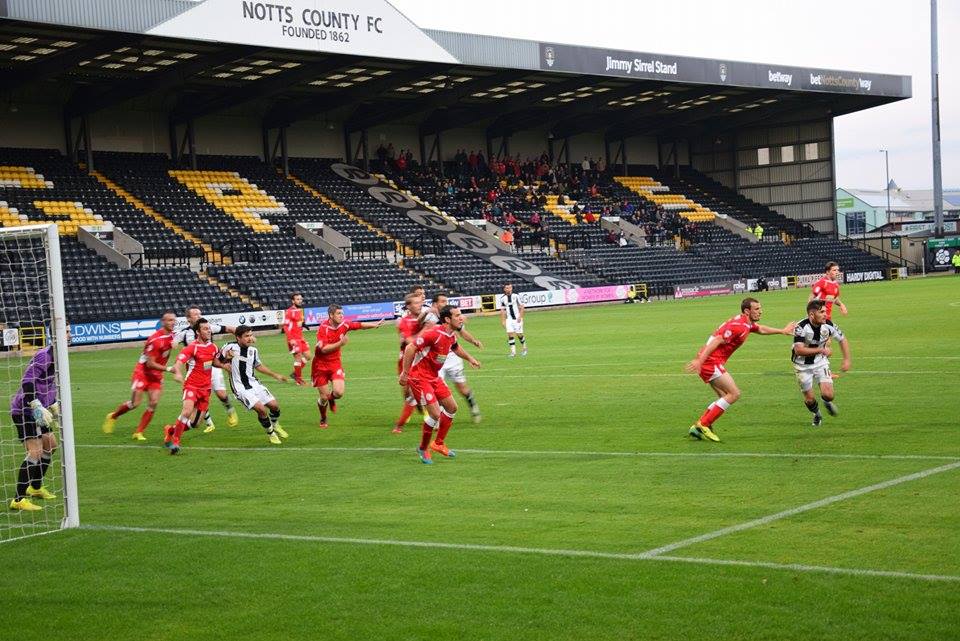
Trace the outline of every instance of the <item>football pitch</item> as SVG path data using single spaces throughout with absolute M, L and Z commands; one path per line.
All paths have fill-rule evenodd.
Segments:
M 849 316 L 834 318 L 851 342 L 854 368 L 837 381 L 838 416 L 812 428 L 789 363 L 790 337 L 753 335 L 728 364 L 744 395 L 716 424 L 722 443 L 692 441 L 686 431 L 713 398 L 709 388 L 682 368 L 717 325 L 738 312 L 739 297 L 529 312 L 526 324 L 530 356 L 510 360 L 498 317 L 470 318 L 468 326 L 485 344 L 481 370 L 467 372 L 484 416 L 474 425 L 463 401 L 447 442 L 459 455 L 422 466 L 414 453 L 420 430 L 416 414 L 402 436 L 389 433 L 401 405 L 395 373 L 396 333 L 392 327 L 354 333 L 343 351 L 348 390 L 328 430 L 317 430 L 316 391 L 264 380 L 279 399 L 288 442 L 272 447 L 251 412 L 242 411 L 238 428 L 227 427 L 222 408 L 214 401 L 215 433 L 187 432 L 181 457 L 160 448 L 161 427 L 179 413 L 179 387 L 169 378 L 146 445 L 129 440 L 141 408 L 123 417 L 110 437 L 99 430 L 105 413 L 126 397 L 139 347 L 71 354 L 82 529 L 0 544 L 0 637 L 19 638 L 18 630 L 53 639 L 870 639 L 949 639 L 960 632 L 960 278 L 942 277 L 844 287 Z M 761 294 L 765 324 L 779 327 L 805 316 L 806 289 Z M 288 373 L 291 360 L 279 335 L 258 339 L 267 366 Z

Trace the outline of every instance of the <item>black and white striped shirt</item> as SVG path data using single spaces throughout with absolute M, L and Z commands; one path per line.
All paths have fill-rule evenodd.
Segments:
M 834 338 L 838 341 L 844 341 L 844 333 L 828 319 L 823 325 L 815 326 L 808 318 L 797 323 L 793 336 L 794 345 L 801 344 L 807 347 L 822 348 L 829 339 Z M 799 355 L 794 348 L 791 355 L 794 366 L 798 369 L 815 369 L 829 364 L 829 360 L 824 354 L 820 353 L 807 356 Z
M 500 307 L 507 310 L 508 317 L 512 320 L 519 320 L 521 304 L 517 294 L 514 293 L 509 295 L 505 294 L 501 294 L 499 298 Z
M 260 383 L 256 376 L 256 367 L 261 365 L 258 348 L 251 346 L 243 347 L 236 342 L 229 342 L 221 348 L 220 353 L 223 360 L 230 359 L 231 373 L 231 382 L 234 392 L 251 389 Z
M 192 326 L 188 325 L 175 333 L 173 345 L 176 346 L 181 344 L 185 347 L 197 340 L 197 335 Z M 220 333 L 224 330 L 221 325 L 214 323 L 209 323 L 212 336 Z

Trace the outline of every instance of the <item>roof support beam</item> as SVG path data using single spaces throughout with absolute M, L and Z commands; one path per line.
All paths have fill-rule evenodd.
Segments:
M 254 54 L 262 49 L 254 47 L 230 45 L 217 52 L 197 57 L 173 66 L 167 71 L 149 74 L 141 78 L 116 82 L 107 86 L 88 86 L 74 93 L 64 109 L 68 116 L 79 116 L 96 112 L 120 104 L 136 97 L 182 85 L 192 76 L 205 70 Z
M 74 68 L 81 62 L 126 46 L 132 45 L 142 40 L 144 36 L 140 34 L 111 34 L 92 41 L 69 48 L 56 55 L 46 56 L 31 64 L 19 67 L 15 70 L 7 71 L 0 73 L 0 91 L 8 93 L 20 87 L 58 75 Z
M 311 79 L 317 78 L 344 66 L 345 61 L 338 57 L 331 57 L 315 63 L 304 64 L 294 69 L 258 80 L 233 89 L 221 92 L 215 97 L 205 101 L 184 100 L 171 112 L 170 119 L 176 124 L 181 124 L 200 117 L 218 112 L 241 104 L 279 93 L 290 87 Z
M 441 74 L 450 72 L 450 65 L 429 63 L 416 66 L 407 70 L 397 71 L 337 92 L 326 93 L 305 100 L 277 102 L 264 117 L 263 126 L 269 128 L 289 126 L 295 122 L 346 104 L 363 102 L 392 89 L 420 79 L 429 74 Z
M 542 87 L 524 92 L 513 97 L 494 101 L 488 104 L 445 110 L 439 110 L 430 115 L 421 125 L 421 132 L 426 135 L 434 134 L 444 130 L 465 126 L 493 116 L 498 116 L 520 110 L 536 104 L 544 98 L 579 88 L 590 82 L 589 77 L 581 77 L 553 84 L 548 84 Z
M 611 140 L 643 135 L 670 127 L 681 126 L 722 114 L 726 110 L 755 102 L 769 96 L 769 94 L 749 93 L 722 101 L 713 101 L 709 104 L 687 110 L 667 112 L 659 117 L 630 123 L 614 127 L 607 131 L 606 137 Z
M 646 118 L 663 111 L 667 105 L 674 101 L 694 100 L 716 91 L 716 89 L 698 88 L 690 88 L 683 92 L 678 91 L 679 87 L 669 87 L 673 92 L 668 96 L 653 96 L 652 99 L 614 112 L 607 111 L 593 114 L 583 118 L 571 118 L 557 125 L 554 129 L 555 135 L 572 136 L 587 132 L 601 130 Z M 669 89 L 661 84 L 660 88 L 664 90 Z
M 567 119 L 586 114 L 595 113 L 599 109 L 606 106 L 610 101 L 636 94 L 649 89 L 655 83 L 648 81 L 632 81 L 629 85 L 604 92 L 591 95 L 590 97 L 559 105 L 553 103 L 543 108 L 504 114 L 491 124 L 488 130 L 488 135 L 495 138 L 535 127 L 550 126 Z
M 348 119 L 346 126 L 349 131 L 357 131 L 377 124 L 399 120 L 411 115 L 432 109 L 441 109 L 454 105 L 474 93 L 484 91 L 519 79 L 531 73 L 527 71 L 506 70 L 498 72 L 492 75 L 461 83 L 452 83 L 456 86 L 422 100 L 416 100 L 400 106 L 373 106 L 367 109 L 361 108 Z

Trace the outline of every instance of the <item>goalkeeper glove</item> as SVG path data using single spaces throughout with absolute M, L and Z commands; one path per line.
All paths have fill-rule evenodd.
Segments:
M 60 426 L 60 418 L 61 420 L 60 407 L 59 402 L 55 402 L 47 408 L 50 412 L 52 416 L 51 420 L 48 423 L 48 427 L 52 430 L 58 430 Z
M 43 407 L 42 403 L 38 399 L 34 399 L 30 404 L 35 422 L 39 425 L 47 428 L 53 420 L 53 416 L 50 411 Z

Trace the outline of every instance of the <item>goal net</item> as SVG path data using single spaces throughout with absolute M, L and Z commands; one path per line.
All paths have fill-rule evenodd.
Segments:
M 79 524 L 67 347 L 68 343 L 63 291 L 58 228 L 54 223 L 21 227 L 0 228 L 0 408 L 0 484 L 3 502 L 0 506 L 0 542 L 52 532 Z

